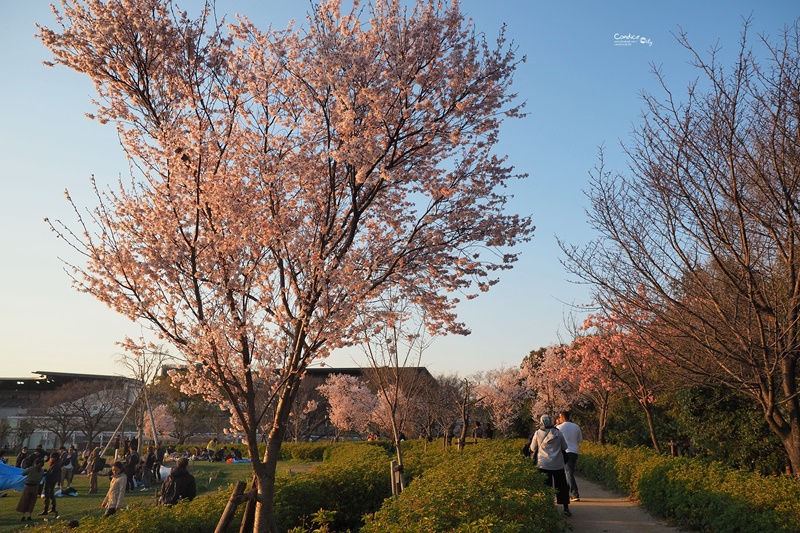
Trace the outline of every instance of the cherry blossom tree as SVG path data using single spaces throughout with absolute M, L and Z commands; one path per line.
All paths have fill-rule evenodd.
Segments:
M 51 228 L 86 259 L 84 265 L 67 265 L 76 286 L 133 320 L 147 323 L 189 363 L 183 386 L 229 409 L 249 444 L 258 497 L 254 530 L 276 530 L 272 507 L 276 466 L 293 402 L 307 365 L 356 340 L 355 320 L 361 310 L 390 287 L 425 311 L 431 334 L 468 333 L 455 315 L 456 293 L 472 298 L 496 284 L 498 272 L 512 267 L 517 258 L 512 247 L 532 237 L 531 219 L 506 212 L 508 181 L 518 177 L 503 156 L 494 153 L 502 120 L 523 116 L 509 85 L 519 61 L 502 30 L 493 45 L 461 13 L 459 3 L 420 0 L 408 10 L 397 0 L 381 0 L 343 14 L 339 0 L 324 0 L 314 7 L 303 28 L 261 31 L 244 16 L 227 27 L 209 4 L 195 19 L 166 0 L 61 0 L 54 29 L 40 25 L 38 36 L 54 55 L 53 62 L 89 76 L 98 94 L 91 118 L 114 124 L 131 166 L 130 178 L 107 190 L 93 181 L 98 205 L 85 211 L 73 203 L 77 224 L 51 221 Z M 257 432 L 270 429 L 265 456 L 257 454 Z
M 372 391 L 357 377 L 343 374 L 331 374 L 323 385 L 318 386 L 318 390 L 327 400 L 329 405 L 328 410 L 330 423 L 337 429 L 337 438 L 344 432 L 354 432 L 364 435 L 368 430 L 369 425 L 373 418 L 373 414 L 378 404 L 378 400 Z
M 219 405 L 208 402 L 199 394 L 188 394 L 180 390 L 168 373 L 167 375 L 157 380 L 150 391 L 151 400 L 155 406 L 165 406 L 168 419 L 163 419 L 170 427 L 168 436 L 182 444 L 196 434 L 205 433 L 219 434 L 227 427 L 230 417 L 220 410 Z M 158 428 L 158 419 L 156 415 L 156 424 Z
M 509 436 L 509 431 L 524 408 L 525 403 L 530 397 L 530 391 L 525 385 L 521 370 L 517 368 L 509 368 L 501 367 L 500 369 L 491 371 L 486 374 L 484 381 L 476 386 L 476 393 L 481 397 L 481 402 L 488 412 L 494 427 L 505 436 Z
M 593 314 L 587 318 L 581 329 L 586 333 L 592 333 L 582 338 L 574 354 L 580 361 L 581 373 L 597 381 L 599 385 L 610 391 L 621 388 L 634 398 L 642 409 L 647 423 L 654 449 L 660 453 L 660 447 L 653 417 L 653 407 L 658 379 L 655 373 L 659 361 L 650 346 L 634 332 L 626 327 L 626 320 L 616 315 L 605 315 Z
M 157 405 L 152 410 L 152 416 L 144 419 L 144 430 L 145 434 L 155 435 L 163 437 L 172 437 L 178 440 L 179 443 L 185 443 L 185 437 L 177 425 L 174 417 L 169 413 L 166 405 Z
M 532 417 L 538 421 L 539 417 L 544 414 L 554 415 L 558 411 L 567 409 L 575 402 L 576 397 L 571 386 L 564 362 L 566 349 L 563 345 L 550 345 L 543 349 L 533 352 L 523 362 L 521 366 L 521 376 L 525 381 L 525 385 L 532 397 L 530 407 Z
M 564 362 L 568 378 L 577 391 L 578 397 L 577 404 L 592 404 L 597 415 L 597 441 L 605 444 L 605 430 L 612 406 L 622 394 L 621 389 L 615 386 L 610 386 L 613 382 L 613 371 L 610 362 L 596 359 L 592 357 L 592 352 L 587 353 L 582 350 L 585 336 L 580 336 L 570 344 L 565 353 Z

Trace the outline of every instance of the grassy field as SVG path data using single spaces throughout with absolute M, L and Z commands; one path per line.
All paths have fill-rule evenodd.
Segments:
M 109 479 L 105 477 L 98 478 L 98 494 L 88 494 L 89 482 L 87 475 L 74 477 L 73 486 L 78 492 L 78 496 L 57 497 L 57 506 L 60 516 L 59 521 L 65 524 L 74 518 L 79 519 L 88 515 L 100 515 L 103 511 L 100 506 L 109 486 Z M 227 464 L 196 461 L 190 464 L 189 470 L 196 478 L 199 496 L 208 491 L 214 492 L 220 489 L 227 490 L 230 484 L 240 480 L 249 482 L 251 478 L 250 463 Z M 36 515 L 44 509 L 44 499 L 37 501 L 32 521 L 20 522 L 20 514 L 15 511 L 21 492 L 8 490 L 5 497 L 0 498 L 0 533 L 7 533 L 23 530 L 26 524 L 39 525 L 45 520 L 55 520 L 52 514 L 43 517 Z M 126 494 L 125 504 L 130 505 L 134 503 L 145 505 L 155 505 L 160 488 L 159 483 L 149 491 L 137 491 Z M 314 465 L 297 463 L 279 463 L 279 472 L 291 470 L 296 472 L 308 470 Z

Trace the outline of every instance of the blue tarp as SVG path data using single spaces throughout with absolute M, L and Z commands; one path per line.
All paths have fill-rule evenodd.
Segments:
M 10 466 L 0 462 L 0 490 L 12 489 L 17 490 L 22 490 L 25 482 L 25 476 L 22 476 L 23 469 Z

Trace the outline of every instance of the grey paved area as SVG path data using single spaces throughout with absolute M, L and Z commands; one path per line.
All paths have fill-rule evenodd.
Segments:
M 576 480 L 580 491 L 581 501 L 571 503 L 570 508 L 573 516 L 566 519 L 573 533 L 678 533 L 680 529 L 666 525 L 665 521 L 654 518 L 627 497 L 605 490 L 600 486 L 578 476 Z

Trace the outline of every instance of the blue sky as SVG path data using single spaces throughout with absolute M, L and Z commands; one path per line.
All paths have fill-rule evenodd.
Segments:
M 682 27 L 697 48 L 705 51 L 719 41 L 727 65 L 736 55 L 743 17 L 752 16 L 751 38 L 761 32 L 774 37 L 800 15 L 800 4 L 793 1 L 613 1 L 463 0 L 461 9 L 492 39 L 502 24 L 528 61 L 520 67 L 513 88 L 527 104 L 528 118 L 504 125 L 501 147 L 518 170 L 531 176 L 513 185 L 511 209 L 532 216 L 537 228 L 534 240 L 521 248 L 522 257 L 513 271 L 503 273 L 499 285 L 479 298 L 460 305 L 459 316 L 472 330 L 472 336 L 437 339 L 421 360 L 435 373 L 469 374 L 519 363 L 530 351 L 568 337 L 564 322 L 572 304 L 588 303 L 589 289 L 573 282 L 563 270 L 555 236 L 577 245 L 591 238 L 584 211 L 588 174 L 597 161 L 598 146 L 605 145 L 607 163 L 620 170 L 626 163 L 619 146 L 640 118 L 642 90 L 661 94 L 650 69 L 652 64 L 661 67 L 672 90 L 679 95 L 696 74 L 689 65 L 690 56 L 672 36 Z M 54 24 L 46 0 L 2 0 L 0 27 L 2 54 L 0 145 L 0 356 L 0 376 L 24 377 L 37 370 L 121 374 L 116 341 L 127 335 L 139 336 L 140 329 L 90 297 L 73 290 L 58 257 L 75 259 L 75 255 L 51 234 L 43 218 L 73 220 L 62 192 L 67 188 L 80 205 L 94 206 L 88 179 L 93 173 L 100 182 L 111 182 L 128 172 L 114 129 L 85 119 L 94 92 L 89 80 L 63 68 L 50 69 L 40 64 L 49 54 L 34 37 L 34 23 Z M 300 0 L 218 1 L 218 12 L 246 14 L 261 27 L 283 28 L 292 19 L 303 20 L 309 4 Z M 357 349 L 333 356 L 332 366 L 351 366 L 363 363 Z M 621 47 L 615 36 L 638 36 L 645 40 Z M 201 2 L 193 0 L 178 4 L 192 11 Z

